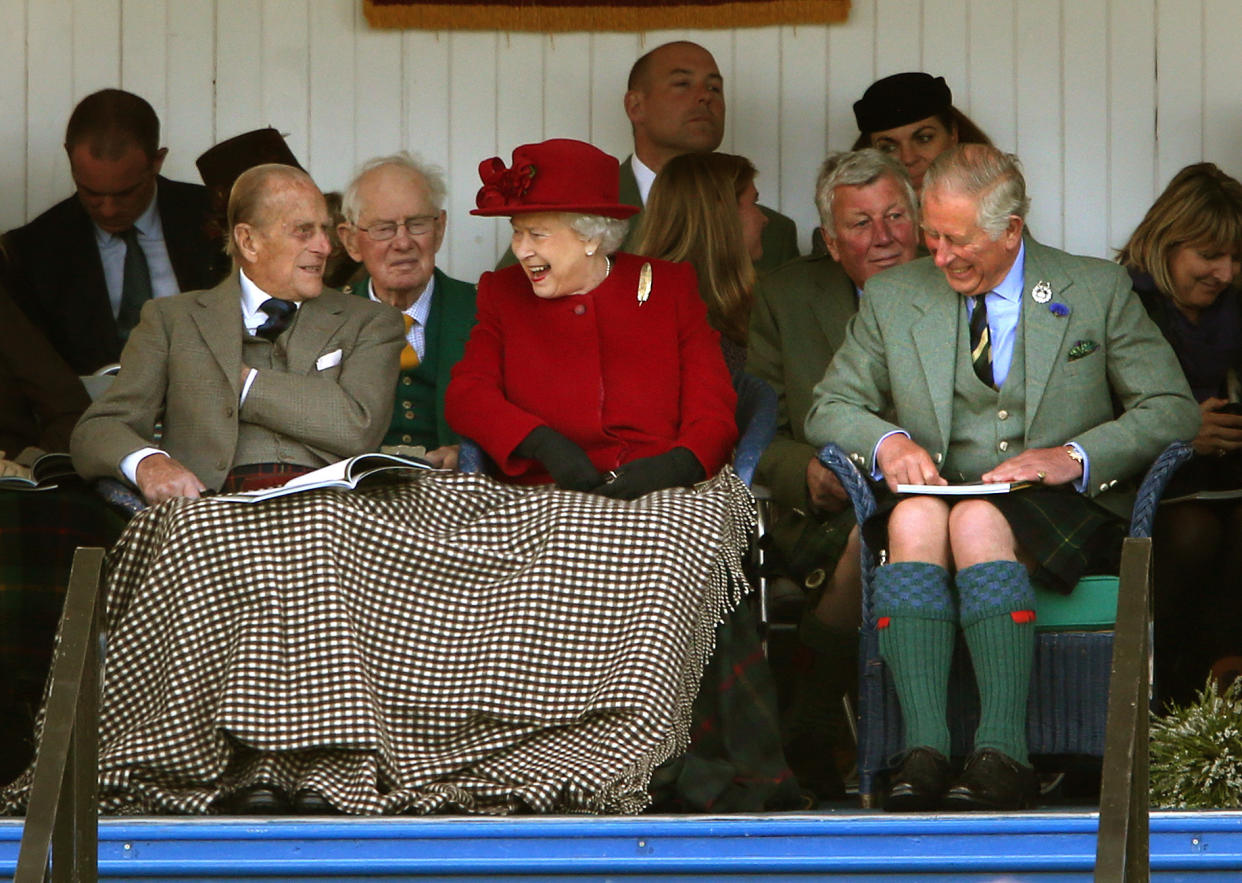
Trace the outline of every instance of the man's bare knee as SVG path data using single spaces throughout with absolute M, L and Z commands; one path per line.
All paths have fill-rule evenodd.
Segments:
M 888 523 L 889 554 L 892 561 L 922 561 L 948 567 L 948 541 L 949 507 L 943 500 L 929 496 L 913 496 L 900 501 L 891 512 Z
M 1002 560 L 1017 560 L 1017 542 L 1007 520 L 997 507 L 985 499 L 962 500 L 950 512 L 948 522 L 948 534 L 953 558 L 958 569 L 987 561 Z

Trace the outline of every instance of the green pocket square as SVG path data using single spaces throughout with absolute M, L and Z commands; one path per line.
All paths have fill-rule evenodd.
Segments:
M 1074 361 L 1085 357 L 1096 351 L 1099 347 L 1099 343 L 1092 340 L 1083 339 L 1075 342 L 1069 350 L 1067 357 L 1067 361 Z

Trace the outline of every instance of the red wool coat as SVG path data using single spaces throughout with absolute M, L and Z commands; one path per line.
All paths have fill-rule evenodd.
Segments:
M 722 356 L 717 333 L 708 324 L 691 266 L 617 253 L 610 275 L 594 291 L 547 300 L 535 296 L 520 265 L 483 275 L 478 286 L 477 322 L 446 392 L 446 417 L 454 431 L 477 442 L 496 462 L 506 478 L 517 483 L 544 483 L 552 480 L 540 463 L 513 455 L 514 449 L 536 426 L 547 425 L 583 447 L 598 470 L 608 471 L 637 458 L 660 454 L 678 446 L 689 448 L 710 476 L 729 461 L 738 434 L 734 415 L 736 396 Z M 639 272 L 644 261 L 653 267 L 652 287 L 645 304 L 637 300 Z

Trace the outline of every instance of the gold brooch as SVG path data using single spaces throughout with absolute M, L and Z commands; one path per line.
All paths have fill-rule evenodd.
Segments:
M 652 269 L 650 263 L 645 262 L 642 266 L 640 270 L 637 292 L 637 300 L 640 305 L 644 304 L 648 300 L 652 286 Z

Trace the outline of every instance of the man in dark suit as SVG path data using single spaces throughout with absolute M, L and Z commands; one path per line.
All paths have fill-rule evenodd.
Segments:
M 216 288 L 149 301 L 123 352 L 119 375 L 103 397 L 88 409 L 72 435 L 71 448 L 77 470 L 85 478 L 108 476 L 130 480 L 152 504 L 174 497 L 198 497 L 205 489 L 250 489 L 249 476 L 258 475 L 268 484 L 375 448 L 388 424 L 401 340 L 401 318 L 392 308 L 323 288 L 322 275 L 328 252 L 330 219 L 322 194 L 303 170 L 268 163 L 243 172 L 233 188 L 229 206 L 230 249 L 238 268 Z M 153 428 L 162 420 L 162 437 L 156 442 Z
M 693 42 L 679 41 L 660 45 L 638 59 L 631 69 L 624 99 L 625 110 L 631 122 L 634 141 L 634 153 L 620 164 L 620 199 L 624 204 L 643 205 L 655 177 L 669 159 L 685 153 L 715 151 L 723 139 L 726 110 L 722 77 L 712 54 Z M 762 235 L 763 255 L 755 264 L 760 274 L 778 267 L 799 255 L 796 226 L 793 220 L 769 208 L 760 206 L 768 220 Z M 631 222 L 631 239 L 622 247 L 625 251 L 639 225 L 640 212 Z
M 351 258 L 364 264 L 366 275 L 344 290 L 399 309 L 406 318 L 406 346 L 402 351 L 392 419 L 384 439 L 385 447 L 424 446 L 424 458 L 442 468 L 456 468 L 460 439 L 449 427 L 444 415 L 444 396 L 453 366 L 461 359 L 475 316 L 475 286 L 450 277 L 436 267 L 436 255 L 445 237 L 446 213 L 442 207 L 446 190 L 442 174 L 404 152 L 367 161 L 344 192 L 341 209 L 346 221 L 338 225 L 339 236 Z
M 11 294 L 66 362 L 81 375 L 115 362 L 145 300 L 214 285 L 227 269 L 227 261 L 204 232 L 210 205 L 205 187 L 168 180 L 158 175 L 168 149 L 159 147 L 159 121 L 150 105 L 141 97 L 114 88 L 87 95 L 74 109 L 67 127 L 65 143 L 77 192 L 2 239 L 3 277 Z
M 717 151 L 723 138 L 726 111 L 722 77 L 712 54 L 693 42 L 679 41 L 660 45 L 639 58 L 631 69 L 624 98 L 624 108 L 631 122 L 634 141 L 634 153 L 619 163 L 619 199 L 622 204 L 644 206 L 655 176 L 672 157 L 691 152 Z M 800 255 L 795 221 L 784 215 L 760 204 L 767 221 L 762 233 L 763 254 L 754 264 L 761 276 Z M 631 218 L 629 233 L 620 250 L 630 252 L 637 243 L 642 211 Z M 507 251 L 498 264 L 498 269 L 516 263 L 511 251 Z

